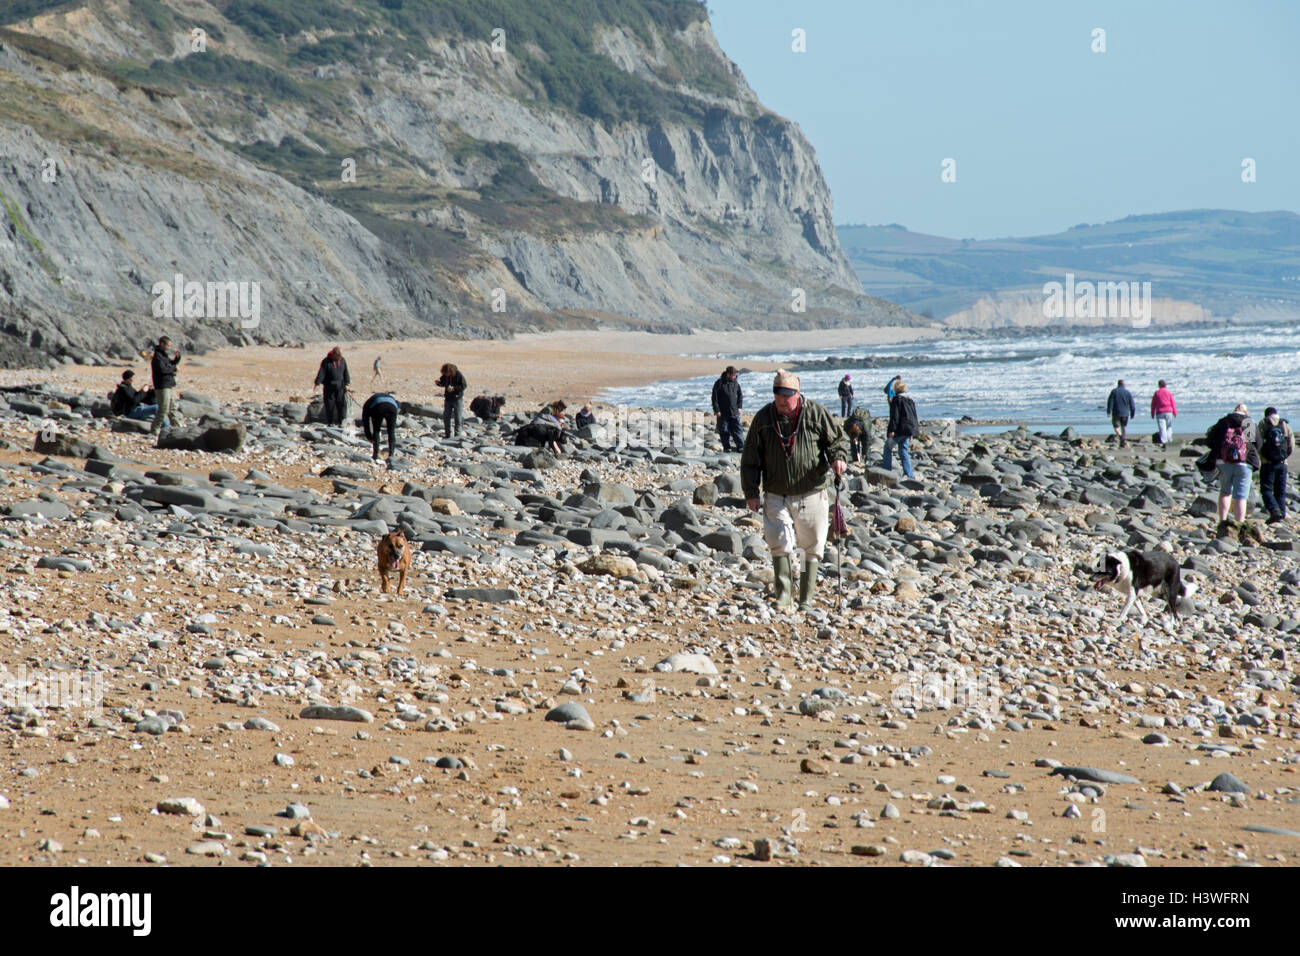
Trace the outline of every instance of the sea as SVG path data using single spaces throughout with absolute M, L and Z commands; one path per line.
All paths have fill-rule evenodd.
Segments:
M 727 363 L 743 369 L 747 361 L 793 364 L 839 358 L 831 367 L 799 370 L 803 392 L 838 414 L 840 407 L 836 386 L 849 373 L 857 404 L 866 404 L 874 417 L 888 414 L 883 385 L 896 374 L 902 375 L 922 420 L 969 417 L 980 423 L 960 426 L 964 432 L 1004 432 L 1009 421 L 1053 434 L 1070 426 L 1081 434 L 1102 434 L 1112 430 L 1105 410 L 1108 393 L 1121 378 L 1133 394 L 1139 415 L 1129 428 L 1130 436 L 1156 431 L 1149 404 L 1160 378 L 1165 380 L 1178 406 L 1174 435 L 1200 435 L 1238 403 L 1244 402 L 1257 422 L 1269 404 L 1293 421 L 1300 417 L 1300 315 L 1293 323 L 1188 329 L 1169 328 L 1074 330 L 1019 330 L 1005 335 L 921 340 L 880 346 L 816 347 L 816 332 L 808 332 L 808 348 L 775 352 L 738 351 L 719 356 L 719 373 Z M 599 400 L 637 407 L 688 408 L 708 412 L 715 375 L 604 391 Z M 770 399 L 771 372 L 741 373 L 746 410 L 755 411 Z

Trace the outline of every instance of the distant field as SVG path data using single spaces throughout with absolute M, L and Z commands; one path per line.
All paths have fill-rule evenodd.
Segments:
M 867 292 L 940 319 L 996 292 L 1039 289 L 1045 281 L 1060 281 L 1066 272 L 1095 281 L 1152 281 L 1154 296 L 1188 300 L 1227 317 L 1244 309 L 1265 309 L 1300 304 L 1300 216 L 1289 211 L 1254 213 L 1223 210 L 1196 210 L 1139 216 L 1102 224 L 1081 224 L 1057 235 L 986 240 L 960 240 L 911 232 L 896 224 L 880 226 L 838 225 L 839 239 Z

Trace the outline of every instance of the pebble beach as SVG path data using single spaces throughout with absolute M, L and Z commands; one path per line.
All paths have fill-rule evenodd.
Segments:
M 1214 497 L 1191 463 L 1203 448 L 1014 429 L 976 436 L 930 426 L 913 445 L 916 479 L 879 469 L 880 426 L 870 464 L 845 476 L 850 538 L 828 549 L 813 611 L 776 612 L 761 525 L 740 500 L 738 461 L 708 432 L 637 431 L 598 406 L 604 426 L 581 434 L 562 457 L 511 444 L 511 434 L 543 400 L 584 401 L 606 387 L 703 375 L 722 366 L 663 335 L 655 355 L 621 333 L 567 333 L 498 342 L 356 344 L 345 348 L 358 398 L 387 387 L 405 402 L 392 466 L 373 462 L 359 431 L 306 421 L 311 378 L 325 349 L 241 348 L 183 360 L 181 411 L 203 450 L 161 447 L 102 408 L 121 367 L 3 373 L 0 542 L 7 568 L 0 605 L 5 761 L 0 767 L 0 864 L 331 865 L 1158 866 L 1289 865 L 1300 851 L 1299 550 L 1292 522 L 1216 538 Z M 1198 586 L 1194 607 L 1176 621 L 1148 594 L 1149 625 L 1117 621 L 1122 596 L 1093 589 L 1089 576 L 1106 550 L 1170 550 Z M 509 397 L 500 423 L 467 418 L 459 438 L 445 439 L 431 371 L 442 360 L 462 365 L 471 390 Z M 374 562 L 378 536 L 400 526 L 416 551 L 404 594 L 381 594 Z M 383 354 L 384 381 L 370 386 L 373 355 Z M 69 697 L 58 676 L 96 692 Z

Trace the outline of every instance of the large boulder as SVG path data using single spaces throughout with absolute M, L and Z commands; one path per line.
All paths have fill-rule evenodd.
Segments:
M 85 459 L 90 457 L 94 450 L 94 446 L 90 443 L 62 432 L 52 432 L 46 428 L 37 432 L 35 441 L 34 450 L 44 454 Z
M 233 452 L 241 449 L 246 437 L 246 427 L 240 423 L 228 424 L 203 424 L 166 429 L 161 432 L 157 444 L 159 449 L 168 449 L 213 452 Z

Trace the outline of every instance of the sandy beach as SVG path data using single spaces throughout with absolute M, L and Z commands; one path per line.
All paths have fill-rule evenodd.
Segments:
M 555 399 L 581 404 L 607 387 L 635 385 L 719 373 L 731 355 L 771 350 L 885 344 L 936 335 L 932 330 L 890 327 L 781 332 L 700 332 L 690 335 L 662 335 L 638 332 L 596 331 L 529 333 L 507 340 L 455 340 L 361 341 L 340 343 L 352 377 L 352 388 L 361 402 L 372 391 L 390 390 L 403 401 L 433 402 L 441 397 L 433 385 L 442 362 L 455 363 L 467 377 L 470 396 L 482 393 L 507 395 L 508 409 L 531 408 Z M 300 349 L 261 347 L 229 348 L 183 358 L 178 387 L 227 400 L 284 401 L 311 396 L 318 364 L 334 342 L 319 342 Z M 108 393 L 117 384 L 123 365 L 97 367 L 69 366 L 53 371 L 0 371 L 0 384 L 45 382 Z M 142 357 L 134 366 L 138 378 L 148 379 L 148 360 Z M 373 378 L 372 362 L 381 356 L 383 379 Z M 754 371 L 774 371 L 776 364 L 747 363 Z

